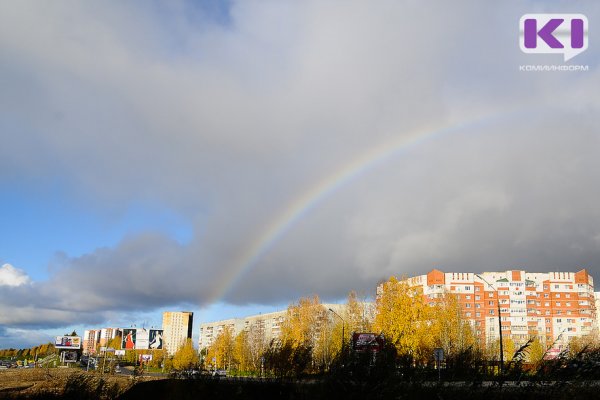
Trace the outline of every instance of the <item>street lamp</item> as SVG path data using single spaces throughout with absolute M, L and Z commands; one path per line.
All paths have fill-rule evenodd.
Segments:
M 342 345 L 341 343 L 342 355 L 344 351 L 345 337 L 345 323 L 346 321 L 336 312 L 331 308 L 329 308 L 329 311 L 342 320 Z
M 503 373 L 504 356 L 503 355 L 503 344 L 502 329 L 501 314 L 499 293 L 498 290 L 479 274 L 474 274 L 479 278 L 487 284 L 490 288 L 496 292 L 497 296 L 498 321 L 499 330 L 500 346 L 500 375 L 504 374 Z

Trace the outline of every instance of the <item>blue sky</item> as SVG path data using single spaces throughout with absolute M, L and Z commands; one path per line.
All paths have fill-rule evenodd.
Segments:
M 2 2 L 0 12 L 0 347 L 35 345 L 56 333 L 101 326 L 159 325 L 162 310 L 194 310 L 196 335 L 199 322 L 279 310 L 303 296 L 317 294 L 326 302 L 342 301 L 351 289 L 372 297 L 377 283 L 391 275 L 416 275 L 434 269 L 477 272 L 518 268 L 535 271 L 588 269 L 593 275 L 600 270 L 599 153 L 598 119 L 600 104 L 596 21 L 600 16 L 597 2 L 533 1 L 434 3 L 384 1 L 378 2 L 262 1 L 46 3 Z M 588 66 L 588 72 L 522 72 L 519 65 L 563 65 L 561 55 L 524 54 L 519 47 L 519 17 L 531 12 L 581 12 L 590 20 L 590 48 L 567 63 Z

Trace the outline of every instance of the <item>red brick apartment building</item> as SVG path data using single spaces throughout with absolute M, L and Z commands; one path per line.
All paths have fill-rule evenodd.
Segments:
M 491 342 L 499 339 L 498 308 L 499 304 L 503 338 L 511 337 L 516 343 L 521 343 L 533 336 L 537 336 L 548 344 L 557 343 L 560 348 L 573 337 L 589 334 L 596 328 L 596 312 L 593 279 L 584 268 L 578 272 L 561 272 L 531 273 L 521 270 L 511 270 L 502 272 L 466 273 L 447 273 L 435 269 L 427 274 L 411 277 L 406 280 L 411 286 L 421 288 L 425 302 L 432 303 L 445 293 L 452 293 L 457 295 L 463 311 L 464 318 L 468 319 L 483 342 Z M 377 289 L 378 296 L 383 292 L 385 283 L 381 283 Z

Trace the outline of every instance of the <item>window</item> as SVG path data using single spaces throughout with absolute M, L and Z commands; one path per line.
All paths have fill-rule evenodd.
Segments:
M 495 315 L 494 310 L 489 310 L 489 314 L 492 315 L 494 315 L 494 313 Z
M 560 296 L 561 298 L 560 293 L 556 293 L 555 297 L 558 298 L 560 298 Z
M 545 293 L 544 296 L 544 298 L 548 298 L 549 296 L 549 294 Z
M 558 323 L 562 323 L 562 319 L 559 318 L 555 321 Z
M 480 300 L 480 296 L 478 295 L 476 295 L 475 298 L 475 300 Z
M 547 333 L 550 333 L 551 332 L 551 328 L 547 327 L 546 330 Z
M 465 297 L 468 301 L 469 299 L 470 301 L 471 297 L 470 295 L 466 295 Z
M 568 292 L 565 296 L 566 298 L 570 298 L 571 297 L 569 293 Z
M 559 307 L 561 306 L 561 302 L 556 302 L 556 306 Z
M 569 307 L 571 306 L 571 303 L 570 302 L 566 302 L 566 306 Z
M 494 305 L 494 301 L 488 301 L 488 305 L 491 306 L 493 306 Z
M 476 292 L 479 292 L 480 291 L 480 287 L 478 286 L 476 286 L 475 289 Z
M 550 319 L 545 319 L 545 320 L 546 323 L 550 323 L 551 322 Z
M 465 290 L 468 291 L 472 290 L 471 289 L 471 287 L 469 286 L 465 286 Z
M 544 290 L 548 290 L 549 286 L 547 285 L 545 285 L 543 286 Z
M 491 298 L 493 297 L 493 293 L 492 292 L 488 292 L 488 297 Z
M 470 303 L 466 303 L 465 306 L 467 308 L 471 308 L 471 304 Z
M 550 305 L 550 303 L 549 302 L 545 302 L 544 305 L 545 307 L 549 307 Z
M 481 313 L 480 312 L 476 312 L 476 317 L 480 317 L 481 315 Z
M 470 312 L 466 312 L 465 315 L 467 317 L 471 317 L 471 313 Z
M 559 289 L 559 285 L 557 284 L 555 284 L 554 288 L 557 289 Z

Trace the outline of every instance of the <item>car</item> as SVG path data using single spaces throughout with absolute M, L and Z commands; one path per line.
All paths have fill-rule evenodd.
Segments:
M 227 375 L 227 371 L 225 370 L 215 370 L 212 375 L 214 377 L 226 377 Z

